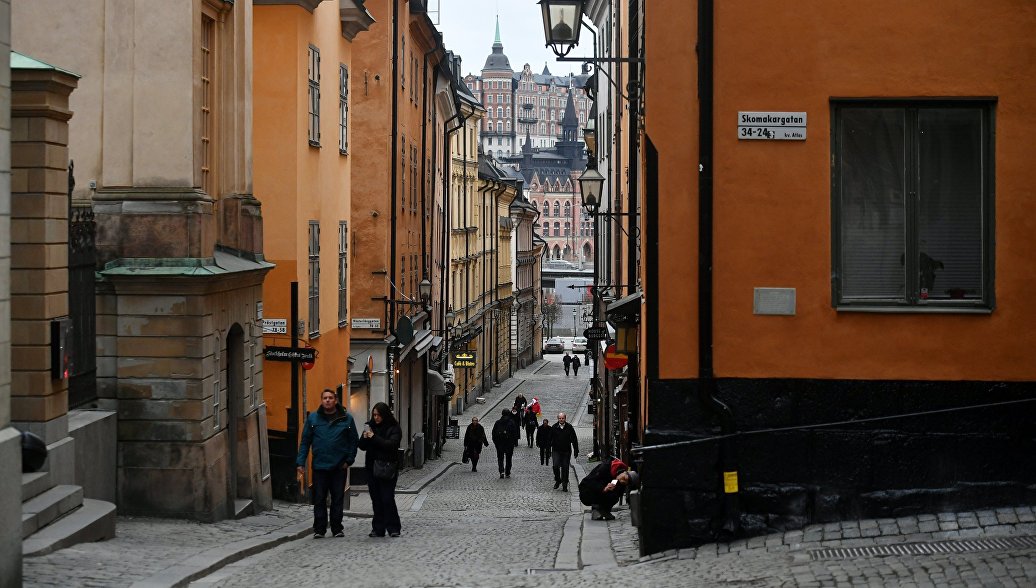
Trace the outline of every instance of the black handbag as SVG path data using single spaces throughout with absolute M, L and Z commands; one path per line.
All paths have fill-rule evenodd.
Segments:
M 471 455 L 470 448 L 465 447 L 465 448 L 462 455 L 462 463 L 468 463 Z
M 375 459 L 373 463 L 373 477 L 382 480 L 391 480 L 397 478 L 397 471 L 396 464 L 390 461 Z

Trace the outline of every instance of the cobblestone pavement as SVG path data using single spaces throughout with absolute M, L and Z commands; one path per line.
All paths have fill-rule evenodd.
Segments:
M 617 509 L 615 522 L 592 522 L 572 494 L 553 490 L 551 468 L 539 465 L 537 448 L 528 448 L 524 438 L 515 452 L 511 479 L 497 477 L 494 447 L 486 449 L 476 474 L 460 462 L 460 441 L 449 440 L 441 456 L 421 468 L 402 472 L 397 497 L 403 523 L 402 538 L 368 538 L 370 519 L 355 517 L 370 512 L 370 502 L 362 488 L 356 489 L 343 539 L 296 539 L 220 568 L 190 584 L 196 588 L 275 585 L 320 586 L 358 582 L 366 587 L 500 586 L 700 586 L 1036 586 L 1036 513 L 1029 507 L 813 525 L 801 530 L 639 557 L 636 531 L 625 506 Z M 116 540 L 78 546 L 43 557 L 25 559 L 26 586 L 128 586 L 192 555 L 280 528 L 310 522 L 310 509 L 304 505 L 279 504 L 276 510 L 242 520 L 207 525 L 180 521 L 120 518 Z M 546 417 L 553 422 L 559 409 L 568 413 L 579 434 L 581 454 L 574 462 L 576 471 L 589 471 L 590 417 L 584 413 L 589 369 L 579 379 L 565 378 L 557 355 L 542 364 L 535 364 L 486 394 L 487 404 L 472 406 L 460 419 L 463 428 L 475 413 L 489 428 L 503 406 L 509 406 L 518 384 L 527 398 L 539 397 Z M 965 553 L 906 554 L 824 554 L 823 549 L 919 545 L 995 539 L 1016 539 L 1016 545 L 987 543 Z M 563 569 L 561 554 L 576 545 L 584 563 L 596 558 L 578 543 L 604 526 L 615 564 Z

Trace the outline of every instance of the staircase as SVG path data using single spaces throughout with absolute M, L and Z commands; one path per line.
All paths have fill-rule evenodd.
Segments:
M 71 485 L 55 485 L 51 482 L 49 472 L 22 473 L 22 555 L 27 557 L 44 555 L 75 544 L 112 538 L 115 534 L 115 505 L 104 501 L 84 499 L 82 487 Z

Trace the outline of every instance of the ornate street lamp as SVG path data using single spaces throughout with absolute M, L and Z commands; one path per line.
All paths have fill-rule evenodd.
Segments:
M 583 130 L 584 145 L 585 144 L 588 155 L 588 160 L 592 160 L 596 161 L 596 135 L 595 122 L 593 118 L 588 118 L 587 125 Z
M 605 179 L 603 175 L 596 169 L 596 165 L 591 165 L 582 173 L 578 180 L 580 184 L 582 202 L 582 206 L 592 214 L 595 214 L 601 203 L 601 195 Z
M 427 305 L 431 298 L 431 283 L 428 278 L 424 278 L 419 284 L 419 295 L 422 301 Z
M 558 57 L 564 57 L 578 44 L 584 5 L 584 0 L 540 0 L 546 42 L 546 46 L 550 47 Z
M 453 310 L 451 305 L 448 310 L 445 316 L 446 323 L 447 329 L 451 329 L 454 327 L 456 319 L 456 314 Z

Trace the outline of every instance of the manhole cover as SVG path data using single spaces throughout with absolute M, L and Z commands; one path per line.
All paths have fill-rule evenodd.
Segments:
M 931 542 L 891 544 L 844 548 L 830 548 L 809 550 L 811 560 L 848 559 L 865 557 L 929 555 L 947 553 L 966 553 L 982 551 L 1023 549 L 1036 548 L 1036 537 L 1028 536 L 966 540 L 955 540 Z

